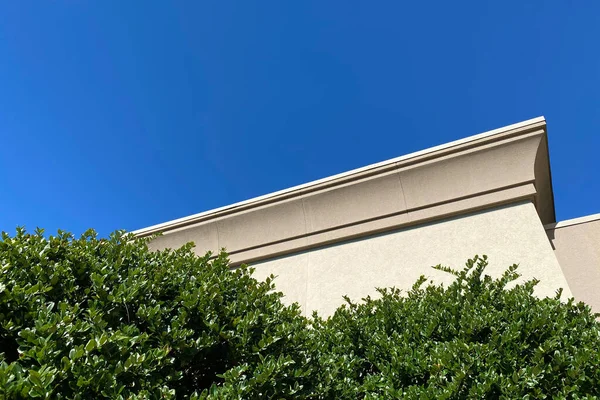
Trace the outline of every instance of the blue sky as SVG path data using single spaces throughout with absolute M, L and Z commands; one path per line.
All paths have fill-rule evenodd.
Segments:
M 54 232 L 59 228 L 79 233 L 91 226 L 104 236 L 114 229 L 136 229 L 236 202 L 541 115 L 547 117 L 556 208 L 559 220 L 600 212 L 600 135 L 600 1 L 523 1 L 494 2 L 351 2 L 347 1 L 131 2 L 116 1 L 2 2 L 0 10 L 0 230 L 12 232 L 18 224 Z

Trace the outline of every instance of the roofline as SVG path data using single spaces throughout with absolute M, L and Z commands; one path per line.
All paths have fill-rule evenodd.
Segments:
M 595 214 L 566 220 L 544 225 L 545 230 L 549 230 L 561 228 L 570 226 L 575 225 L 582 224 L 598 220 L 600 220 L 600 213 Z
M 289 195 L 295 192 L 340 179 L 363 173 L 370 170 L 377 169 L 387 166 L 391 166 L 396 163 L 454 147 L 502 133 L 540 123 L 545 123 L 545 118 L 542 116 L 474 135 L 461 139 L 415 152 L 405 155 L 359 168 L 278 191 L 221 207 L 154 225 L 136 230 L 131 233 L 142 236 L 168 229 L 173 229 L 184 225 L 188 225 L 205 218 L 210 215 L 226 211 L 230 211 L 256 203 L 275 198 L 284 195 Z

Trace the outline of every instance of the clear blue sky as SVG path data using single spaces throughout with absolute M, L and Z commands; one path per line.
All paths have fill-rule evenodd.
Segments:
M 547 117 L 556 207 L 559 220 L 600 212 L 600 1 L 523 1 L 494 2 L 309 1 L 215 2 L 68 1 L 48 2 L 5 1 L 0 6 L 0 230 L 12 232 L 18 224 L 54 232 L 59 228 L 79 233 L 91 226 L 104 235 L 115 229 L 136 229 L 236 202 L 541 115 Z

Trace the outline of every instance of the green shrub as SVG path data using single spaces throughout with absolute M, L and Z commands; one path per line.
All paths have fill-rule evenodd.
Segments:
M 231 271 L 226 255 L 197 257 L 188 245 L 174 251 L 150 252 L 146 241 L 118 232 L 106 240 L 98 239 L 91 230 L 77 240 L 63 231 L 47 240 L 40 231 L 30 235 L 20 228 L 13 239 L 4 233 L 0 245 L 0 398 L 177 398 L 186 397 L 222 382 L 224 372 L 228 376 L 242 370 L 257 390 L 289 396 L 302 384 L 304 372 L 297 368 L 290 373 L 293 363 L 304 358 L 307 321 L 300 314 L 298 306 L 284 307 L 270 280 L 264 283 L 257 282 L 245 266 Z
M 471 259 L 463 270 L 435 267 L 457 276 L 447 288 L 420 280 L 407 294 L 395 289 L 381 289 L 378 299 L 368 298 L 359 303 L 348 301 L 329 319 L 303 317 L 297 305 L 284 307 L 271 279 L 257 283 L 246 266 L 231 269 L 226 255 L 197 257 L 189 244 L 177 250 L 153 252 L 148 249 L 147 240 L 116 232 L 108 239 L 98 239 L 91 230 L 77 240 L 65 232 L 46 239 L 40 230 L 30 235 L 20 228 L 13 238 L 4 233 L 0 242 L 0 398 L 51 398 L 76 399 L 117 398 L 128 399 L 207 398 L 234 399 L 263 398 L 333 399 L 382 398 L 456 399 L 467 398 L 593 398 L 600 395 L 600 326 L 588 306 L 554 298 L 539 299 L 532 295 L 536 281 L 515 285 L 516 266 L 511 267 L 497 280 L 485 275 L 486 257 Z
M 327 321 L 315 317 L 315 343 L 321 356 L 317 391 L 325 398 L 379 398 L 458 399 L 505 398 L 510 399 L 581 398 L 600 395 L 600 325 L 586 304 L 560 301 L 561 292 L 554 298 L 539 299 L 533 295 L 535 280 L 507 289 L 507 285 L 518 278 L 516 265 L 509 268 L 501 278 L 495 280 L 483 274 L 488 262 L 485 257 L 469 260 L 463 270 L 457 271 L 441 266 L 434 267 L 457 276 L 455 281 L 446 288 L 431 284 L 424 288 L 425 278 L 421 278 L 405 296 L 395 289 L 381 289 L 379 299 L 366 298 L 360 305 L 349 301 Z

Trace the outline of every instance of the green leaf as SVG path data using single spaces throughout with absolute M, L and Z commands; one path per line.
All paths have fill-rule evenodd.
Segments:
M 29 381 L 33 383 L 35 386 L 40 387 L 44 387 L 43 383 L 38 372 L 34 370 L 29 370 Z
M 85 349 L 88 353 L 95 349 L 96 345 L 96 341 L 93 338 L 89 340 L 85 346 Z

